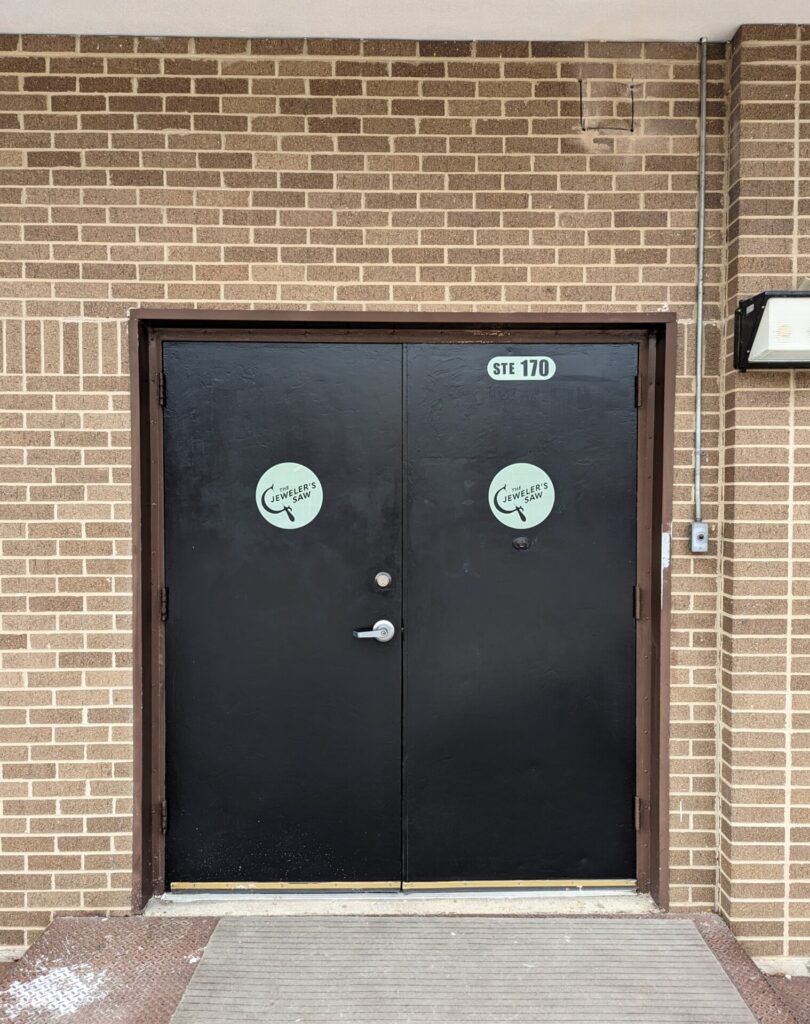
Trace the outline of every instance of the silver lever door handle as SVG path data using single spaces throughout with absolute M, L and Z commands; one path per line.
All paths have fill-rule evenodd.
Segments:
M 391 621 L 382 619 L 376 622 L 371 630 L 353 630 L 353 637 L 361 639 L 375 639 L 379 642 L 384 643 L 390 641 L 395 636 L 395 627 Z

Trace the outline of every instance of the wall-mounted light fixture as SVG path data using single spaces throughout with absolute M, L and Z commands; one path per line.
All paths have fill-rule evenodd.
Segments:
M 740 302 L 735 313 L 734 368 L 744 372 L 749 369 L 810 368 L 810 291 L 765 291 Z

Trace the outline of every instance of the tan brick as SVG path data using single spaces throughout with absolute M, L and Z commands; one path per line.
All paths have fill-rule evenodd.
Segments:
M 797 871 L 806 856 L 810 770 L 804 732 L 786 744 L 787 728 L 806 729 L 810 715 L 810 589 L 807 585 L 810 421 L 805 376 L 734 374 L 729 365 L 732 312 L 738 298 L 769 285 L 789 288 L 810 266 L 796 212 L 810 206 L 795 178 L 800 43 L 809 30 L 755 25 L 739 32 L 727 67 L 723 45 L 711 47 L 704 496 L 714 535 L 723 520 L 722 562 L 690 556 L 696 147 L 697 47 L 693 43 L 188 39 L 34 36 L 0 38 L 0 75 L 10 76 L 0 128 L 0 308 L 3 336 L 0 400 L 0 560 L 1 709 L 8 714 L 1 783 L 31 788 L 1 794 L 8 807 L 0 855 L 28 856 L 32 894 L 0 883 L 0 905 L 16 916 L 0 921 L 0 941 L 28 942 L 53 912 L 128 910 L 131 688 L 128 386 L 124 323 L 129 307 L 140 304 L 382 308 L 677 310 L 683 323 L 678 363 L 675 556 L 673 567 L 672 865 L 676 906 L 712 906 L 716 896 L 751 950 L 808 949 L 798 891 L 785 929 L 775 872 L 785 858 Z M 582 133 L 579 123 L 578 77 L 587 80 L 589 116 L 623 116 L 627 81 L 641 82 L 635 133 Z M 714 892 L 715 799 L 729 845 L 718 891 Z M 789 834 L 775 828 L 785 797 L 787 756 L 793 780 Z

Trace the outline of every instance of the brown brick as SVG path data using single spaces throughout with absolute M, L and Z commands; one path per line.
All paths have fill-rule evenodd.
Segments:
M 465 41 L 419 41 L 418 46 L 419 57 L 468 57 L 472 55 L 473 43 Z

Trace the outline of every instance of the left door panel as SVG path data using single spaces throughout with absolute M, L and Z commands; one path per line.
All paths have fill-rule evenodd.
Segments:
M 186 341 L 163 343 L 166 402 L 164 413 L 165 551 L 169 614 L 166 624 L 166 794 L 167 798 L 166 883 L 399 883 L 401 872 L 401 573 L 402 358 L 400 345 Z M 379 619 L 391 619 L 398 631 L 390 643 L 354 639 L 353 630 L 370 628 Z M 392 585 L 381 591 L 373 578 L 381 570 L 392 575 Z

